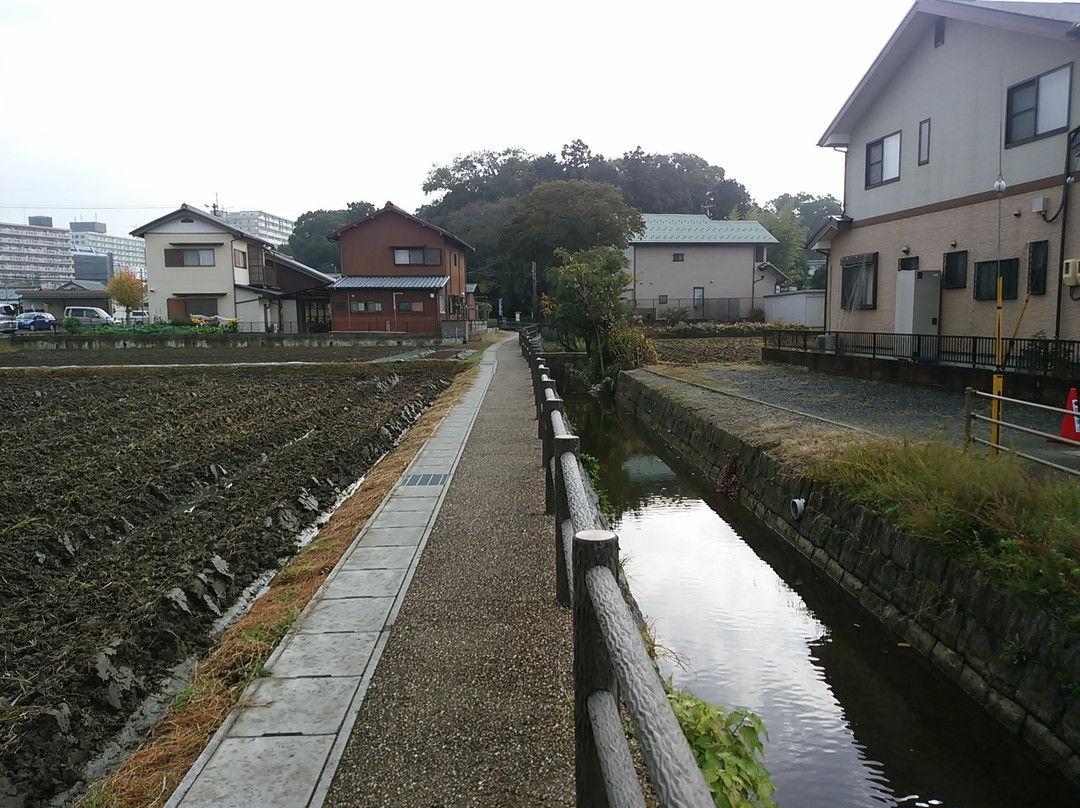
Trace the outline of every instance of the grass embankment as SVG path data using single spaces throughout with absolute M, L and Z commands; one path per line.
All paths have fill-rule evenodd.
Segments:
M 311 542 L 279 572 L 243 618 L 225 633 L 219 645 L 197 665 L 192 681 L 174 700 L 166 715 L 144 742 L 111 777 L 92 785 L 76 808 L 147 808 L 165 803 L 238 701 L 248 683 L 265 674 L 264 663 L 397 480 L 430 435 L 475 379 L 475 368 L 486 345 L 482 344 L 469 361 L 474 367 L 458 376 L 422 417 L 409 430 L 395 449 L 372 470 L 360 488 L 340 506 Z M 488 344 L 501 335 L 487 335 L 479 342 Z
M 881 515 L 902 530 L 936 544 L 946 552 L 991 576 L 1013 594 L 1058 615 L 1070 629 L 1080 633 L 1080 492 L 1075 481 L 1054 480 L 1034 475 L 1024 463 L 1007 455 L 993 459 L 979 453 L 937 442 L 918 442 L 877 439 L 842 440 L 819 438 L 797 454 L 815 478 L 827 483 L 839 493 Z

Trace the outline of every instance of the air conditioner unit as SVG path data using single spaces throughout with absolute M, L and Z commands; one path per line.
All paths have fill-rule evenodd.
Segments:
M 817 334 L 818 351 L 834 353 L 836 350 L 836 334 Z
M 1062 283 L 1067 286 L 1075 286 L 1080 285 L 1080 259 L 1065 259 Z

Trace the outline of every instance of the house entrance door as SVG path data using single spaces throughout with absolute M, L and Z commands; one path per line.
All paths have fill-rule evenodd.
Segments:
M 898 271 L 896 278 L 895 332 L 898 336 L 895 351 L 897 355 L 912 359 L 927 358 L 936 359 L 938 355 L 938 341 L 942 271 L 936 270 Z M 928 335 L 931 339 L 919 339 Z

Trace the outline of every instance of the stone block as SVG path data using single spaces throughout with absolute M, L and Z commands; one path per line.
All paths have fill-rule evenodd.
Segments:
M 985 679 L 981 676 L 970 666 L 965 664 L 962 670 L 959 683 L 962 689 L 967 693 L 981 706 L 985 706 L 991 689 Z
M 937 642 L 931 651 L 930 658 L 932 664 L 952 681 L 959 682 L 965 664 L 961 656 L 942 642 Z
M 947 645 L 952 648 L 956 647 L 959 635 L 965 624 L 965 617 L 955 601 L 950 598 L 942 600 L 937 613 L 932 620 L 932 628 L 935 634 Z
M 1080 692 L 1070 692 L 1065 697 L 1066 705 L 1056 729 L 1058 736 L 1072 748 L 1075 753 L 1080 754 Z
M 894 542 L 891 554 L 892 560 L 900 567 L 904 570 L 909 571 L 913 569 L 915 557 L 919 549 L 920 541 L 906 534 L 898 533 L 894 537 Z
M 937 639 L 929 632 L 913 620 L 904 634 L 905 638 L 922 656 L 926 657 L 930 656 L 934 648 L 938 643 Z
M 839 562 L 832 558 L 829 558 L 826 564 L 825 569 L 826 574 L 835 581 L 839 583 L 844 573 L 844 571 Z
M 986 707 L 989 713 L 1012 733 L 1018 734 L 1026 717 L 1024 710 L 1016 703 L 992 689 L 989 694 L 986 703 Z
M 1023 740 L 1056 767 L 1062 768 L 1072 756 L 1072 750 L 1060 740 L 1053 735 L 1048 728 L 1032 716 L 1028 715 L 1023 724 L 1020 733 Z
M 942 589 L 944 582 L 944 572 L 946 564 L 946 558 L 937 547 L 923 540 L 919 544 L 912 568 L 915 575 L 924 580 L 934 583 L 938 589 Z
M 870 612 L 880 619 L 886 604 L 881 598 L 868 587 L 864 585 L 859 594 L 859 601 Z
M 968 665 L 972 667 L 977 674 L 985 679 L 989 679 L 989 669 L 988 658 L 993 646 L 993 639 L 989 632 L 976 620 L 969 616 L 965 621 L 964 625 L 958 635 L 956 648 L 963 657 Z
M 1065 707 L 1065 700 L 1052 674 L 1036 662 L 1030 660 L 1022 666 L 1022 672 L 1016 688 L 1016 701 L 1032 716 L 1040 722 L 1049 726 L 1055 726 Z

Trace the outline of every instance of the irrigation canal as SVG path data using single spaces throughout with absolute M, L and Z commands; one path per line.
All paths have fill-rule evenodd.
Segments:
M 765 762 L 779 791 L 773 796 L 782 808 L 836 808 L 840 806 L 940 806 L 964 808 L 1080 806 L 1080 792 L 1009 733 L 909 647 L 743 509 L 713 492 L 671 458 L 662 458 L 628 420 L 585 395 L 569 395 L 566 404 L 583 450 L 600 460 L 601 479 L 617 515 L 614 522 L 631 587 L 661 646 L 661 667 L 677 686 L 718 705 L 747 707 L 759 715 L 769 731 Z

